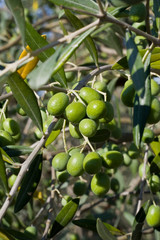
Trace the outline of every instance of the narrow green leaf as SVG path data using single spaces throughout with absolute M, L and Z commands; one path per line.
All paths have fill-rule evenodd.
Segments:
M 52 143 L 58 136 L 60 134 L 61 130 L 55 130 L 57 131 L 52 131 L 47 140 L 45 144 L 45 148 L 46 147 Z
M 19 145 L 21 146 L 15 145 L 8 145 L 8 146 L 3 148 L 7 154 L 11 157 L 14 157 L 28 154 L 32 152 L 33 150 L 33 148 L 27 146 L 23 146 Z
M 151 67 L 154 69 L 160 69 L 160 60 L 156 61 L 155 60 L 152 64 L 151 62 Z
M 15 98 L 19 104 L 24 110 L 26 113 L 32 120 L 39 129 L 42 130 L 42 119 L 39 107 L 35 96 L 33 91 L 32 90 L 19 75 L 19 74 L 15 72 L 8 77 L 8 81 L 7 81 L 12 91 Z
M 33 51 L 41 48 L 49 44 L 47 40 L 42 37 L 34 28 L 29 22 L 26 22 L 26 42 Z M 54 54 L 55 51 L 54 48 L 49 48 L 51 49 L 48 49 L 44 51 L 39 53 L 38 55 L 39 59 L 43 62 L 49 58 L 52 54 Z
M 119 60 L 114 64 L 113 63 L 112 69 L 115 70 L 128 69 L 128 65 L 127 58 L 126 56 L 124 57 Z
M 150 146 L 152 150 L 155 154 L 156 155 L 158 155 L 160 152 L 160 142 L 158 141 L 152 141 L 150 144 Z
M 148 201 L 143 204 L 139 211 L 136 215 L 133 225 L 132 238 L 130 239 L 134 240 L 138 240 L 136 239 L 140 240 L 142 236 L 142 228 L 144 224 L 145 219 L 147 214 L 150 203 L 149 199 Z
M 158 31 L 160 28 L 160 1 L 158 0 L 153 0 L 153 10 L 155 15 L 156 21 L 156 25 Z
M 141 56 L 136 45 L 132 36 L 128 31 L 126 34 L 127 58 L 131 75 L 136 93 L 134 106 L 133 123 L 133 136 L 134 142 L 138 148 L 139 148 L 144 129 L 150 109 L 151 97 L 150 75 L 150 60 L 151 54 L 148 54 L 148 56 L 146 60 L 144 65 L 143 65 Z
M 30 75 L 30 81 L 29 83 L 31 87 L 36 89 L 40 87 L 42 85 L 48 82 L 49 78 L 53 75 L 57 73 L 63 66 L 73 54 L 76 50 L 81 44 L 84 40 L 95 28 L 96 27 L 92 28 L 82 34 L 77 38 L 72 41 L 71 43 L 66 46 L 57 61 L 57 53 L 54 54 L 43 63 L 38 66 Z
M 79 10 L 86 11 L 93 14 L 99 14 L 99 8 L 97 4 L 92 0 L 86 0 L 88 1 L 84 0 L 49 0 L 53 3 L 60 6 L 62 5 L 64 7 L 71 8 L 75 10 Z
M 17 240 L 12 236 L 8 233 L 8 232 L 3 229 L 0 228 L 0 240 Z
M 3 150 L 0 146 L 0 151 L 2 155 L 3 160 L 8 163 L 12 165 L 13 163 L 14 165 L 14 162 L 11 158 L 4 150 L 4 148 Z
M 94 42 L 92 38 L 90 37 L 92 36 L 88 36 L 84 41 L 85 44 L 90 53 L 90 54 L 92 57 L 95 63 L 95 65 L 99 66 L 98 65 L 98 55 L 96 47 Z M 67 10 L 65 10 L 65 14 L 69 20 L 72 25 L 73 25 L 75 29 L 79 29 L 83 27 L 84 27 L 84 25 L 80 19 L 73 14 L 72 13 L 71 11 Z
M 151 57 L 150 61 L 151 63 L 151 67 L 156 69 L 160 69 L 160 47 L 156 47 L 152 50 Z M 128 67 L 127 57 L 126 56 L 122 58 L 115 63 L 112 67 L 113 70 L 115 70 L 128 69 L 129 65 Z M 139 52 L 142 58 L 144 55 L 149 49 L 142 49 L 140 50 L 139 51 Z
M 24 11 L 23 6 L 21 0 L 5 0 L 6 4 L 12 13 L 15 19 L 15 21 L 20 30 L 23 42 L 23 46 L 25 42 L 25 24 Z
M 25 239 L 29 240 L 33 240 L 33 235 L 32 237 L 28 237 L 28 234 L 26 237 L 26 234 L 12 229 L 10 228 L 4 227 L 6 228 L 1 228 L 3 231 L 9 234 L 13 237 L 15 238 L 13 239 L 20 240 L 27 240 Z
M 160 155 L 159 154 L 155 156 L 151 163 L 150 170 L 150 172 L 155 174 L 159 174 L 160 170 Z
M 26 41 L 28 45 L 29 45 L 32 50 L 36 50 L 41 48 L 49 44 L 44 38 L 40 36 L 40 35 L 34 28 L 30 23 L 26 22 Z M 68 86 L 67 85 L 67 81 L 65 75 L 64 70 L 62 67 L 54 76 L 55 81 L 57 81 L 64 87 Z M 55 52 L 54 48 L 50 48 L 40 53 L 39 54 L 38 56 L 41 61 L 43 62 L 45 61 L 55 53 Z
M 71 221 L 75 214 L 78 208 L 79 204 L 79 198 L 74 198 L 76 199 L 73 199 L 66 204 L 61 210 L 56 217 L 56 218 L 52 226 L 50 233 L 49 238 L 52 238 L 54 236 L 60 231 Z
M 140 55 L 137 47 L 134 41 L 132 34 L 128 31 L 126 33 L 126 40 L 127 54 L 127 58 L 130 72 L 136 92 L 140 97 L 144 90 L 145 80 L 144 65 L 143 67 L 142 59 Z
M 32 198 L 33 194 L 35 191 L 37 187 L 40 180 L 42 168 L 42 163 L 43 157 L 42 159 L 42 154 L 39 154 L 33 161 L 31 165 L 22 182 L 22 184 L 19 192 L 17 197 L 14 209 L 15 214 L 16 213 L 22 209 L 30 200 Z
M 106 240 L 106 239 L 109 240 L 116 240 L 116 239 L 110 232 L 100 219 L 98 217 L 97 221 L 97 224 L 96 225 L 97 231 L 98 233 L 101 238 L 101 239 Z
M 81 227 L 85 229 L 91 230 L 95 232 L 97 232 L 96 225 L 96 218 L 95 220 L 93 219 L 81 219 L 77 220 L 74 220 L 71 222 L 77 226 Z M 107 223 L 103 222 L 103 223 L 112 234 L 117 235 L 124 235 L 124 233 L 118 229 Z
M 0 177 L 1 179 L 5 190 L 8 192 L 8 183 L 7 179 L 5 166 L 2 156 L 1 151 L 0 153 Z

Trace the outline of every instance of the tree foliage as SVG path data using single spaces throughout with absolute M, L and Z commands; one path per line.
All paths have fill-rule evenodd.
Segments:
M 1 20 L 0 31 L 1 29 L 0 48 L 1 57 L 0 64 L 0 205 L 0 239 L 15 239 L 19 240 L 28 239 L 63 239 L 67 240 L 80 239 L 130 239 L 134 240 L 149 239 L 159 240 L 160 216 L 159 210 L 160 188 L 160 140 L 159 136 L 160 104 L 159 96 L 160 90 L 160 42 L 159 38 L 160 4 L 158 0 L 131 1 L 123 0 L 35 0 L 31 1 L 17 0 L 6 0 L 0 6 Z

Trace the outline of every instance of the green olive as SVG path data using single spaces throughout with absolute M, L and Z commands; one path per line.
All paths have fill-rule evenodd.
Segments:
M 106 152 L 104 159 L 104 162 L 103 163 L 105 167 L 110 168 L 118 168 L 123 162 L 123 154 L 121 152 L 113 150 L 114 151 L 110 151 Z
M 107 193 L 110 188 L 110 180 L 107 174 L 105 173 L 100 172 L 96 174 L 95 174 L 92 179 L 91 182 L 91 189 L 94 194 L 100 197 L 102 197 Z
M 91 101 L 96 100 L 101 100 L 101 95 L 95 90 L 89 87 L 85 87 L 81 88 L 79 95 L 80 95 L 80 96 L 86 104 L 89 104 Z
M 56 154 L 52 160 L 52 165 L 55 170 L 60 171 L 61 171 L 65 170 L 70 156 L 69 155 L 69 154 L 65 152 L 61 152 L 61 153 Z
M 151 205 L 149 208 L 146 218 L 147 224 L 151 227 L 159 227 L 160 225 L 160 208 L 159 206 Z
M 85 194 L 87 187 L 86 183 L 83 181 L 79 180 L 75 182 L 73 189 L 74 194 L 76 194 L 78 196 L 83 196 L 81 195 Z
M 84 159 L 83 163 L 83 167 L 86 172 L 90 174 L 94 174 L 98 172 L 99 172 L 100 169 L 102 165 L 102 159 L 100 155 L 98 153 L 94 152 L 91 152 L 87 154 Z
M 81 134 L 87 137 L 92 137 L 96 134 L 97 130 L 97 126 L 98 127 L 96 122 L 94 120 L 90 119 L 86 119 L 88 118 L 81 120 L 81 122 L 79 124 L 79 129 Z
M 70 121 L 68 122 L 74 123 L 78 123 L 85 117 L 86 113 L 86 109 L 85 105 L 80 102 L 71 102 L 73 103 L 69 104 L 65 110 L 65 114 L 67 118 Z
M 66 93 L 60 92 L 58 93 L 57 93 L 50 98 L 47 105 L 47 109 L 50 114 L 55 116 L 59 116 L 63 114 L 65 109 L 69 103 L 69 99 L 68 95 L 64 94 Z
M 67 164 L 67 170 L 70 175 L 75 177 L 77 176 L 81 176 L 83 173 L 84 172 L 83 167 L 84 154 L 77 152 L 78 153 L 74 153 L 70 158 Z

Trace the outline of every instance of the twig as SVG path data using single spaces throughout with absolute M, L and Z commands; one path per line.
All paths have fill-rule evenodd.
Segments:
M 64 119 L 62 130 L 63 135 L 62 133 L 63 138 L 63 142 L 64 148 L 66 153 L 68 153 L 68 151 L 66 141 L 65 129 L 66 127 L 66 119 Z
M 75 90 L 79 90 L 87 84 L 89 80 L 93 78 L 94 76 L 98 75 L 103 72 L 106 71 L 111 70 L 112 66 L 113 65 L 106 65 L 95 69 L 91 72 L 85 77 L 80 81 L 79 81 L 78 85 L 73 89 Z
M 50 205 L 50 207 L 48 211 L 48 220 L 47 218 L 45 229 L 43 233 L 42 240 L 48 239 L 47 238 L 47 234 L 48 236 L 49 229 L 51 225 L 52 220 L 53 216 L 52 218 L 52 213 L 54 209 L 54 202 L 55 190 L 54 192 L 55 188 L 54 182 L 55 176 L 55 172 L 51 164 L 50 168 L 51 166 L 51 180 L 52 178 L 51 190 Z
M 29 53 L 24 57 L 11 64 L 8 64 L 8 65 L 4 70 L 0 71 L 0 76 L 2 76 L 7 73 L 16 71 L 19 66 L 24 65 L 21 63 L 27 63 L 24 61 L 28 60 L 30 61 L 36 56 L 40 53 L 48 49 L 57 45 L 68 41 L 69 42 L 76 37 L 82 33 L 93 27 L 98 26 L 100 22 L 98 18 L 96 21 L 74 32 L 69 35 L 66 36 L 61 38 L 60 39 L 49 44 L 41 48 Z
M 138 213 L 141 207 L 143 196 L 144 188 L 146 180 L 146 167 L 148 159 L 148 152 L 149 148 L 147 144 L 146 147 L 144 156 L 144 160 L 143 173 L 141 182 L 140 191 L 139 198 L 137 206 L 136 214 Z
M 106 14 L 102 5 L 101 0 L 97 0 L 97 4 L 98 4 L 101 15 L 104 16 Z
M 90 203 L 84 204 L 80 210 L 79 209 L 78 215 L 82 214 L 87 211 L 91 209 L 95 206 L 96 206 L 101 203 L 105 201 L 111 200 L 112 199 L 116 199 L 120 197 L 121 196 L 127 196 L 131 194 L 135 194 L 138 192 L 134 190 L 139 184 L 140 183 L 140 179 L 138 176 L 136 179 L 132 179 L 130 183 L 128 188 L 124 191 L 119 194 L 117 194 L 113 196 L 106 196 L 105 198 L 96 200 L 94 202 Z

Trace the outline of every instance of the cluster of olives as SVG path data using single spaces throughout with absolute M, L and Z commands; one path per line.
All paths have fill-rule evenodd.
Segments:
M 76 92 L 74 100 L 71 103 L 69 97 L 66 93 L 60 92 L 55 94 L 49 99 L 47 107 L 48 113 L 57 117 L 62 117 L 67 120 L 70 134 L 73 138 L 82 139 L 80 138 L 88 139 L 92 142 L 94 135 L 96 140 L 98 137 L 97 133 L 101 130 L 103 130 L 107 128 L 113 130 L 117 129 L 117 128 L 114 118 L 114 111 L 112 105 L 109 101 L 110 99 L 110 95 L 105 82 L 96 82 L 91 89 L 89 86 L 81 88 L 81 90 Z M 67 181 L 70 176 L 75 177 L 81 176 L 85 173 L 91 175 L 91 189 L 94 194 L 101 197 L 105 195 L 111 187 L 112 190 L 116 192 L 119 188 L 116 179 L 110 180 L 106 169 L 114 169 L 119 167 L 123 161 L 123 154 L 115 150 L 101 153 L 94 151 L 90 152 L 85 155 L 83 152 L 83 148 L 76 148 L 68 152 L 62 152 L 55 155 L 52 161 L 52 165 L 56 172 L 57 179 L 61 182 Z M 87 183 L 83 180 L 77 180 L 74 185 L 73 190 L 76 195 L 83 195 L 87 189 Z M 105 101 L 104 98 L 105 94 L 107 95 Z M 99 140 L 103 142 L 103 139 Z M 104 95 L 100 93 L 105 93 Z
M 19 124 L 13 119 L 11 118 L 6 118 L 6 119 L 4 118 L 1 125 L 0 136 L 0 146 L 3 147 L 7 145 L 11 145 L 15 144 L 19 140 L 21 136 Z
M 64 152 L 58 153 L 52 160 L 52 165 L 56 172 L 57 179 L 61 182 L 67 181 L 70 176 L 75 177 L 81 176 L 85 173 L 91 174 L 91 189 L 94 194 L 101 197 L 105 195 L 111 187 L 112 190 L 116 192 L 120 189 L 116 186 L 120 184 L 113 178 L 110 184 L 110 179 L 107 170 L 112 169 L 118 168 L 123 162 L 123 154 L 118 151 L 109 151 L 102 155 L 97 152 L 90 152 L 86 154 L 80 152 L 80 149 L 73 149 L 75 150 L 68 153 Z M 84 180 L 79 180 L 74 183 L 73 192 L 77 195 L 82 195 L 86 192 L 87 186 Z
M 102 95 L 94 89 L 89 87 L 83 87 L 79 92 L 79 98 L 69 104 L 69 96 L 62 92 L 58 93 L 54 95 L 49 99 L 47 107 L 48 111 L 51 115 L 58 116 L 62 116 L 69 121 L 69 129 L 71 136 L 78 139 L 84 136 L 90 138 L 94 136 L 97 132 L 97 131 L 101 126 L 100 122 L 105 122 L 105 123 L 109 122 L 113 119 L 114 115 L 113 107 L 108 101 L 104 102 Z
M 152 79 L 151 80 L 151 97 L 152 95 L 151 103 L 151 107 L 149 115 L 147 121 L 147 123 L 151 124 L 155 124 L 160 121 L 160 102 L 158 98 L 156 97 L 160 92 L 160 87 L 156 81 Z M 133 107 L 134 105 L 135 94 L 135 90 L 133 82 L 130 78 L 129 80 L 126 81 L 123 89 L 121 93 L 121 99 L 124 105 L 125 105 L 128 107 Z

